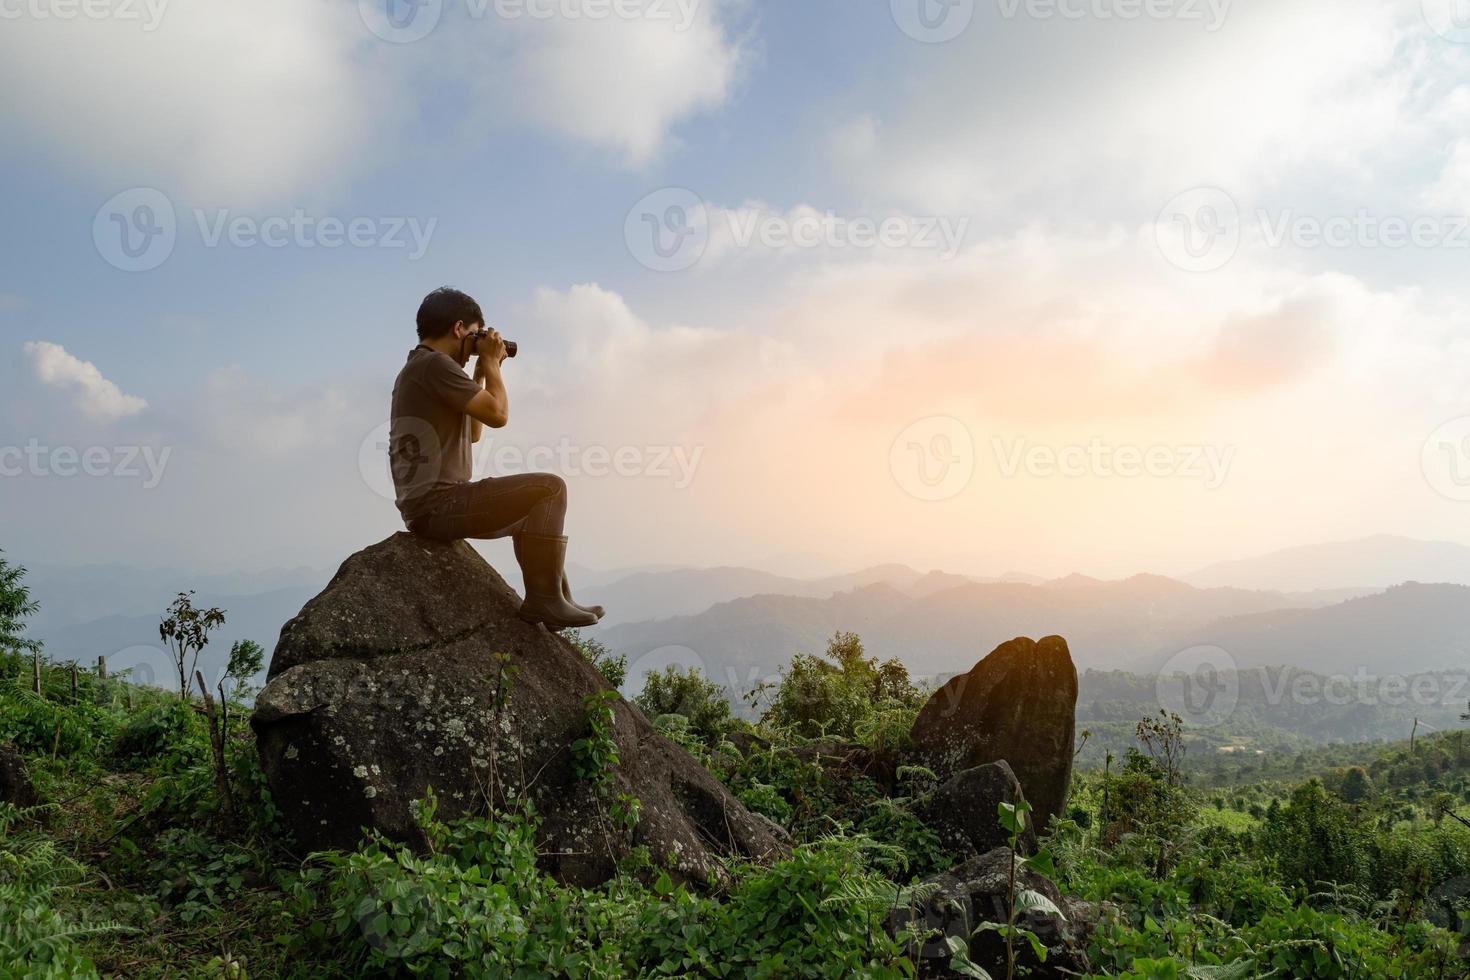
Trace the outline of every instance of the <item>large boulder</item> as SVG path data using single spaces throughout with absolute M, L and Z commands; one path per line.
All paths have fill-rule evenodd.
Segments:
M 1070 784 L 1075 735 L 1075 707 L 1078 688 L 1077 673 L 1064 639 L 1051 635 L 1038 642 L 1022 637 L 1003 643 L 968 672 L 952 678 L 927 701 L 912 726 L 913 758 L 944 779 L 964 770 L 1003 760 L 1010 765 L 1032 807 L 1035 826 L 1044 829 L 1052 817 L 1064 811 Z
M 1046 962 L 1039 962 L 1026 938 L 1015 938 L 1016 963 L 1025 976 L 1046 980 L 1064 980 L 1091 972 L 1085 950 L 1086 931 L 1073 921 L 1072 906 L 1050 879 L 1026 867 L 1016 858 L 1013 872 L 1011 849 L 997 848 L 926 879 L 911 889 L 912 903 L 894 907 L 887 923 L 892 933 L 905 929 L 930 932 L 930 938 L 914 950 L 922 976 L 958 976 L 948 966 L 952 954 L 948 940 L 967 942 L 970 959 L 993 976 L 1006 976 L 1005 940 L 995 931 L 975 931 L 981 923 L 1006 923 L 1013 895 L 1018 896 L 1023 890 L 1038 893 L 1047 899 L 1057 911 L 1034 909 L 1018 913 L 1015 924 L 1034 933 L 1047 949 Z
M 401 532 L 347 559 L 329 585 L 284 627 L 252 720 L 264 773 L 297 843 L 306 848 L 352 848 L 368 827 L 410 844 L 423 844 L 411 805 L 433 787 L 441 818 L 453 818 L 519 800 L 533 802 L 541 818 L 539 846 L 545 871 L 566 882 L 589 886 L 611 877 L 619 860 L 641 845 L 679 881 L 700 883 L 721 872 L 720 856 L 763 858 L 786 850 L 781 829 L 747 810 L 689 754 L 656 732 L 638 709 L 612 694 L 610 736 L 619 757 L 610 786 L 600 792 L 585 773 L 587 757 L 572 745 L 593 733 L 587 701 L 610 689 L 596 669 L 566 640 L 517 618 L 519 599 L 494 570 L 465 542 L 444 543 Z M 641 813 L 631 832 L 608 813 L 623 793 L 638 799 Z
M 917 815 L 936 832 L 943 847 L 959 862 L 1002 846 L 1009 846 L 1010 834 L 1001 826 L 998 806 L 1003 803 L 1014 805 L 1025 798 L 1018 780 L 1005 760 L 960 771 L 941 785 L 918 805 Z M 1028 822 L 1017 843 L 1022 854 L 1034 853 L 1036 846 L 1036 835 L 1033 821 Z
M 20 809 L 32 808 L 40 801 L 36 792 L 21 754 L 15 746 L 10 744 L 0 744 L 0 803 L 8 804 Z

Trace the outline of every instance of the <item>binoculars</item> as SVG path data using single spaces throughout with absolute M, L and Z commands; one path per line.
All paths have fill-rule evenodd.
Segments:
M 502 339 L 506 352 L 507 358 L 515 358 L 517 354 L 518 346 L 516 342 Z M 490 332 L 487 330 L 480 330 L 475 333 L 470 335 L 467 339 L 475 345 Z

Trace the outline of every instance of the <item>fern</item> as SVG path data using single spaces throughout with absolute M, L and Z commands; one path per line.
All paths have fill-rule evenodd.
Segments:
M 16 830 L 33 823 L 46 806 L 21 810 L 9 805 L 0 805 L 0 907 L 6 910 L 0 921 L 0 963 L 24 966 L 23 976 L 95 977 L 96 967 L 81 953 L 77 943 L 90 938 L 136 931 L 112 921 L 82 921 L 58 911 L 75 900 L 77 888 L 88 879 L 86 868 L 61 850 L 54 839 L 33 830 Z
M 1219 966 L 1196 965 L 1185 968 L 1183 976 L 1189 980 L 1263 980 L 1276 975 L 1279 971 L 1275 969 L 1262 973 L 1255 957 L 1250 957 Z

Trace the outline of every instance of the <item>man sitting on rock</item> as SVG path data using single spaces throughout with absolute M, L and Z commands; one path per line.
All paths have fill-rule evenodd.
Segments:
M 496 330 L 486 330 L 480 306 L 465 293 L 444 286 L 425 297 L 417 313 L 418 344 L 397 376 L 392 395 L 389 452 L 398 508 L 410 532 L 442 540 L 512 537 L 527 591 L 520 617 L 553 630 L 594 625 L 602 616 L 602 607 L 575 604 L 563 570 L 568 539 L 562 534 L 567 507 L 567 488 L 561 477 L 546 473 L 519 474 L 470 482 L 472 467 L 471 444 L 479 441 L 483 426 L 500 429 L 508 422 L 508 401 L 500 370 L 508 349 Z M 472 353 L 477 357 L 472 379 L 463 371 Z

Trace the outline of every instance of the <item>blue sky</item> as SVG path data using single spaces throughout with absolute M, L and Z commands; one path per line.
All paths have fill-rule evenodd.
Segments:
M 629 450 L 626 474 L 572 473 L 574 547 L 588 564 L 766 562 L 802 554 L 832 566 L 891 559 L 979 572 L 1179 570 L 1252 551 L 1380 531 L 1467 541 L 1463 489 L 1470 481 L 1464 333 L 1470 202 L 1470 49 L 1439 2 L 1157 0 L 1147 17 L 1129 0 L 896 0 L 880 3 L 637 0 L 638 16 L 591 21 L 572 0 L 548 18 L 472 16 L 469 0 L 448 0 L 432 33 L 409 44 L 375 36 L 376 4 L 154 0 L 157 22 L 139 23 L 139 5 L 102 4 L 102 18 L 60 20 L 60 0 L 30 0 L 0 26 L 0 182 L 9 232 L 0 245 L 0 447 L 44 446 L 47 459 L 4 476 L 0 547 L 38 561 L 247 566 L 330 564 L 396 526 L 370 465 L 372 438 L 423 293 L 446 282 L 468 289 L 525 354 L 512 366 L 510 448 Z M 208 246 L 198 226 L 226 214 L 253 228 L 295 214 L 368 224 L 371 242 L 402 220 L 430 230 L 425 248 Z M 125 272 L 93 223 L 132 219 L 141 187 L 160 191 L 174 216 L 175 246 L 155 268 Z M 694 191 L 702 251 L 675 272 L 640 265 L 640 201 L 662 216 L 674 188 Z M 159 485 L 115 472 L 126 449 L 171 453 Z M 920 4 L 965 26 L 944 44 L 904 32 Z M 98 476 L 57 474 L 55 448 L 108 450 Z M 895 222 L 896 241 L 873 246 L 854 222 Z M 1419 226 L 1422 241 L 1385 245 L 1382 222 Z M 1191 258 L 1178 230 L 1216 244 Z M 795 228 L 822 236 L 808 247 L 781 239 Z M 1234 236 L 1204 238 L 1222 214 Z M 516 462 L 482 455 L 485 474 Z M 686 9 L 684 30 L 660 16 Z

